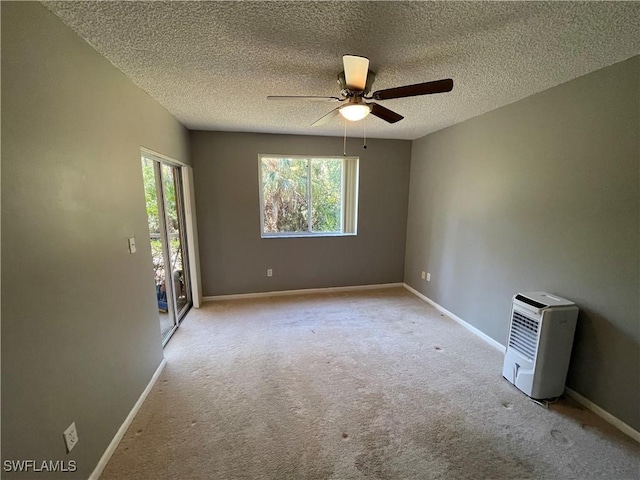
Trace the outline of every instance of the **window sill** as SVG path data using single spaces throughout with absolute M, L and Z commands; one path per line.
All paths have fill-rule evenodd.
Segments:
M 297 238 L 307 238 L 330 237 L 350 237 L 357 236 L 357 233 L 276 233 L 274 234 L 262 234 L 260 238 L 267 239 Z

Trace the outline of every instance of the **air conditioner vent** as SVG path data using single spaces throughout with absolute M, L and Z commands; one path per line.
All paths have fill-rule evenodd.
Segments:
M 536 352 L 539 325 L 539 321 L 528 317 L 515 310 L 513 312 L 512 323 L 509 341 L 509 346 L 529 360 L 533 360 Z
M 541 303 L 522 295 L 519 294 L 515 296 L 516 300 L 517 300 L 535 307 L 539 309 L 549 306 L 542 303 Z

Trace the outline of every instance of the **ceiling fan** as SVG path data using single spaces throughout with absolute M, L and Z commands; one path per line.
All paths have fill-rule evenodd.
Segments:
M 364 57 L 349 55 L 343 55 L 344 71 L 338 75 L 338 82 L 341 88 L 340 97 L 310 96 L 267 96 L 268 100 L 304 100 L 336 102 L 347 102 L 335 108 L 312 124 L 312 126 L 324 125 L 339 114 L 351 121 L 358 121 L 371 114 L 389 123 L 395 123 L 403 119 L 403 116 L 387 108 L 368 100 L 384 100 L 448 92 L 453 89 L 453 79 L 446 79 L 380 90 L 369 95 L 373 83 L 375 79 L 375 73 L 369 70 L 369 60 Z

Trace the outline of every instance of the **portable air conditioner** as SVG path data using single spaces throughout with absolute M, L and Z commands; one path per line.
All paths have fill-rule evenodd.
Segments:
M 578 308 L 573 302 L 542 292 L 518 293 L 513 299 L 508 339 L 503 368 L 503 376 L 532 399 L 545 399 L 559 396 L 563 393 L 569 364 L 578 312 Z

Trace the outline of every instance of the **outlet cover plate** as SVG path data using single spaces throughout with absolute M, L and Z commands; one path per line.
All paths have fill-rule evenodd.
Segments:
M 64 439 L 68 454 L 74 448 L 78 441 L 78 437 L 75 422 L 73 422 L 63 433 Z

